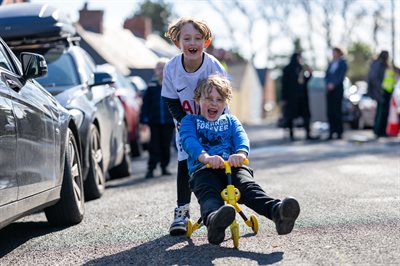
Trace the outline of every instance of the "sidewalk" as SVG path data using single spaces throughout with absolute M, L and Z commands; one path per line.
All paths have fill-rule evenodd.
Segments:
M 295 133 L 296 141 L 290 141 L 288 130 L 277 127 L 277 121 L 272 119 L 264 121 L 258 124 L 248 125 L 245 124 L 244 127 L 249 137 L 252 148 L 281 145 L 309 143 L 327 142 L 326 139 L 328 136 L 327 126 L 317 122 L 312 124 L 312 136 L 320 136 L 320 140 L 310 141 L 305 140 L 305 133 L 303 128 L 295 128 Z M 393 137 L 375 139 L 372 129 L 357 130 L 353 130 L 345 126 L 342 140 L 331 140 L 334 141 L 343 141 L 360 144 L 373 142 L 384 143 L 391 143 L 400 144 L 400 137 Z

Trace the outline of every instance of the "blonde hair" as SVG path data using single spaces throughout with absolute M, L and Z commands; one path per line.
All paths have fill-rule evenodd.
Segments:
M 217 90 L 217 91 L 223 98 L 225 100 L 228 102 L 232 99 L 232 87 L 230 82 L 227 78 L 227 77 L 221 74 L 212 74 L 207 78 L 199 81 L 196 88 L 194 92 L 194 99 L 195 101 L 199 101 L 201 97 L 201 95 L 207 95 L 212 92 L 211 91 L 213 87 Z
M 173 24 L 169 26 L 168 30 L 165 34 L 165 37 L 169 38 L 173 43 L 178 42 L 179 40 L 182 27 L 187 24 L 190 23 L 192 24 L 194 28 L 200 32 L 204 40 L 211 40 L 212 38 L 212 34 L 210 29 L 208 25 L 203 21 L 197 20 L 193 18 L 187 18 L 183 17 Z

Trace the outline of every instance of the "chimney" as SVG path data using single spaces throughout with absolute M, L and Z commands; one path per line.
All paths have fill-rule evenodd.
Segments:
M 5 5 L 19 3 L 29 2 L 29 0 L 2 0 L 4 1 L 0 1 L 0 5 Z
M 125 20 L 123 26 L 124 28 L 129 30 L 136 36 L 141 38 L 146 39 L 148 35 L 152 33 L 152 22 L 150 18 L 148 17 L 140 16 L 136 16 Z
M 103 19 L 104 11 L 102 10 L 88 10 L 88 5 L 87 1 L 84 5 L 83 9 L 79 11 L 79 23 L 85 30 L 93 32 L 102 34 L 103 32 Z

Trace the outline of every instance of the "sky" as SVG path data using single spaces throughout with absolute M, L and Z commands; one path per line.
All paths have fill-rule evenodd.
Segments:
M 105 27 L 122 27 L 123 22 L 126 18 L 131 17 L 138 8 L 141 1 L 137 0 L 31 0 L 32 3 L 46 3 L 61 9 L 65 13 L 69 15 L 73 21 L 77 21 L 79 14 L 79 10 L 83 8 L 85 2 L 88 2 L 88 9 L 99 10 L 104 10 L 104 23 Z M 214 11 L 210 7 L 206 0 L 173 0 L 174 12 L 179 16 L 192 16 L 207 21 L 212 30 L 215 37 L 213 43 L 218 48 L 230 48 L 227 28 L 219 15 Z M 245 57 L 249 56 L 251 49 L 257 49 L 259 55 L 255 59 L 255 65 L 258 67 L 263 67 L 267 65 L 265 47 L 266 39 L 264 35 L 258 33 L 266 30 L 264 24 L 256 24 L 254 32 L 252 36 L 252 45 L 247 42 L 243 42 L 240 46 Z M 315 48 L 320 67 L 323 68 L 326 63 L 326 58 L 331 52 L 320 42 L 316 42 Z M 274 53 L 285 54 L 290 54 L 293 48 L 291 45 L 287 44 L 287 40 L 282 39 L 282 42 L 276 42 L 272 48 Z M 231 14 L 238 18 L 235 26 L 237 30 L 237 34 L 243 34 L 244 37 L 247 29 L 245 21 L 240 19 L 240 14 Z M 399 0 L 394 0 L 397 1 L 396 12 L 397 16 L 396 20 L 397 30 L 397 36 L 400 36 L 400 2 Z M 366 32 L 357 32 L 359 38 L 368 42 L 370 35 Z M 390 38 L 382 37 L 387 39 L 379 49 L 389 49 Z M 376 0 L 362 0 L 362 4 L 369 5 L 375 4 Z M 294 18 L 290 23 L 296 24 L 303 23 L 296 20 L 302 17 Z M 400 52 L 396 59 L 396 64 L 400 66 Z M 241 0 L 250 6 L 253 0 Z M 397 40 L 397 51 L 400 51 L 400 40 Z M 380 0 L 387 4 L 390 4 L 390 0 Z M 222 0 L 213 0 L 217 2 Z M 304 34 L 303 31 L 298 34 Z M 334 1 L 342 1 L 340 0 L 331 0 Z

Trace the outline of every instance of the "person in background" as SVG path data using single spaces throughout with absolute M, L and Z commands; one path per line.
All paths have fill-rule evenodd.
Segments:
M 303 66 L 301 53 L 295 52 L 291 57 L 289 64 L 283 69 L 282 82 L 282 103 L 284 119 L 288 128 L 289 128 L 290 140 L 295 141 L 293 125 L 294 119 L 301 117 L 303 120 L 303 126 L 305 130 L 307 140 L 313 140 L 317 138 L 310 136 L 310 112 L 309 108 L 307 84 L 312 75 L 312 70 Z
M 168 109 L 161 96 L 162 83 L 163 77 L 163 70 L 165 65 L 168 60 L 167 58 L 161 58 L 157 63 L 154 72 L 154 76 L 148 86 L 143 98 L 143 104 L 141 108 L 140 119 L 140 123 L 149 125 L 150 129 L 149 157 L 147 171 L 145 178 L 150 178 L 154 177 L 154 171 L 156 168 L 158 163 L 160 163 L 162 175 L 171 175 L 168 169 L 168 167 L 170 160 L 170 150 L 174 127 L 173 119 Z
M 212 35 L 211 30 L 205 22 L 190 18 L 182 18 L 170 26 L 166 35 L 182 52 L 170 60 L 165 66 L 162 92 L 162 96 L 167 104 L 172 115 L 173 115 L 178 131 L 180 120 L 188 114 L 197 114 L 199 111 L 199 107 L 194 101 L 193 97 L 195 89 L 199 80 L 207 77 L 213 73 L 225 73 L 225 70 L 221 63 L 213 56 L 203 51 L 211 44 Z M 177 193 L 177 206 L 174 211 L 174 219 L 169 229 L 170 235 L 179 235 L 186 234 L 187 230 L 187 221 L 190 216 L 189 211 L 189 205 L 191 198 L 191 192 L 189 186 L 189 177 L 187 163 L 187 154 L 182 148 L 179 138 L 179 133 L 177 130 L 176 135 L 176 140 L 178 152 Z
M 387 50 L 382 50 L 376 59 L 372 61 L 369 69 L 367 83 L 368 81 L 368 95 L 377 102 L 377 107 L 375 115 L 373 131 L 374 131 L 374 134 L 377 138 L 386 136 L 386 129 L 389 111 L 390 102 L 391 94 L 392 94 L 395 82 L 394 72 L 389 66 L 388 59 L 389 61 L 389 54 Z
M 232 168 L 232 183 L 240 192 L 241 196 L 238 202 L 244 204 L 259 214 L 271 220 L 275 223 L 277 234 L 282 235 L 290 233 L 300 212 L 300 206 L 296 198 L 290 197 L 281 200 L 270 197 L 254 179 L 253 170 L 243 164 L 250 151 L 250 143 L 247 135 L 240 121 L 233 115 L 224 113 L 225 108 L 232 96 L 232 87 L 228 79 L 222 75 L 214 74 L 200 82 L 194 93 L 194 99 L 200 107 L 200 115 L 193 114 L 185 116 L 181 122 L 180 131 L 181 141 L 184 149 L 189 155 L 187 162 L 190 176 L 190 186 L 199 201 L 202 220 L 207 227 L 209 243 L 217 245 L 224 241 L 226 228 L 234 221 L 236 213 L 235 207 L 229 204 L 225 205 L 220 193 L 228 184 L 228 182 L 223 163 L 227 160 Z M 207 163 L 210 168 L 204 167 Z
M 329 126 L 329 135 L 328 140 L 333 139 L 335 133 L 337 138 L 341 140 L 343 132 L 342 105 L 344 89 L 343 87 L 343 83 L 348 68 L 347 63 L 344 57 L 344 53 L 342 49 L 338 47 L 334 47 L 332 50 L 332 61 L 330 62 L 326 71 L 325 80 L 326 88 L 327 110 L 327 114 Z

